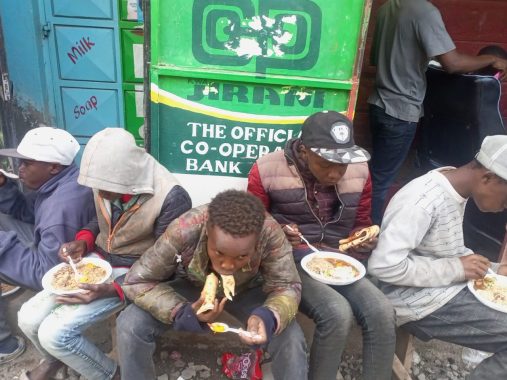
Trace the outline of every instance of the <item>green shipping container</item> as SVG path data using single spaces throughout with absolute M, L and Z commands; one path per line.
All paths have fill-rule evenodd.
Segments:
M 276 149 L 282 149 L 287 140 L 298 135 L 301 124 L 308 115 L 321 110 L 336 110 L 353 117 L 357 95 L 359 76 L 372 0 L 170 0 L 153 0 L 151 4 L 151 140 L 152 154 L 171 171 L 176 174 L 190 192 L 195 204 L 207 202 L 216 192 L 229 187 L 243 188 L 251 165 L 260 156 Z M 206 182 L 206 192 L 200 190 Z

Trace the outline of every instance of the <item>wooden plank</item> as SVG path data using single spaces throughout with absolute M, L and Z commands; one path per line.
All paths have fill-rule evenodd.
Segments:
M 403 365 L 397 356 L 395 355 L 393 362 L 393 368 L 392 366 L 393 374 L 393 379 L 396 380 L 412 380 L 411 376 L 407 370 Z
M 414 352 L 413 343 L 413 337 L 410 333 L 400 328 L 396 328 L 396 339 L 395 358 L 393 364 L 393 374 L 396 379 L 401 380 L 411 379 L 409 372 L 412 364 L 413 352 Z

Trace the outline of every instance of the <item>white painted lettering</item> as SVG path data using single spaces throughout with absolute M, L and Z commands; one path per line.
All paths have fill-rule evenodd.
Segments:
M 182 142 L 180 146 L 180 149 L 183 154 L 190 154 L 194 151 L 193 150 L 185 147 L 189 146 L 193 146 L 193 142 L 189 140 L 186 140 Z
M 196 144 L 195 149 L 196 153 L 203 155 L 207 154 L 209 150 L 209 145 L 205 142 L 204 142 L 201 141 Z

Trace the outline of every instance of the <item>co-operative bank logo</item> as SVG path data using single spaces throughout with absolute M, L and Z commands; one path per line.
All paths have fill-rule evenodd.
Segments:
M 321 35 L 322 17 L 321 9 L 313 1 L 305 0 L 292 1 L 282 0 L 258 0 L 258 12 L 256 10 L 252 0 L 194 0 L 192 14 L 193 23 L 192 46 L 194 57 L 201 63 L 226 66 L 245 66 L 255 59 L 256 72 L 263 74 L 269 68 L 292 70 L 307 70 L 313 67 L 318 59 Z

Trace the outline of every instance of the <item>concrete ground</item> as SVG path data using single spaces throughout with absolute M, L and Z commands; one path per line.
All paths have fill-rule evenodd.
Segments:
M 237 354 L 249 351 L 247 347 L 243 346 L 235 335 L 231 334 L 198 336 L 184 333 L 178 333 L 160 340 L 154 357 L 157 367 L 158 380 L 184 380 L 188 379 L 199 380 L 207 379 L 216 380 L 228 379 L 221 372 L 221 355 L 225 352 L 231 352 Z M 459 375 L 450 377 L 446 373 L 451 365 L 458 368 L 462 368 L 460 347 L 436 341 L 428 343 L 416 341 L 415 346 L 417 352 L 414 379 L 421 380 L 461 379 Z M 337 378 L 346 380 L 361 379 L 360 371 L 362 342 L 360 328 L 355 328 L 351 333 L 346 351 L 343 356 L 341 370 L 343 377 L 339 374 Z M 26 353 L 14 361 L 0 366 L 0 379 L 10 379 L 17 380 L 22 371 L 35 367 L 40 359 L 40 355 L 28 341 Z M 111 351 L 111 328 L 109 320 L 102 325 L 91 329 L 86 333 L 94 342 L 106 352 Z M 22 304 L 35 293 L 25 290 L 7 297 L 9 302 L 8 315 L 12 326 L 16 326 L 16 312 Z M 309 342 L 313 333 L 313 323 L 305 317 L 299 314 L 298 320 L 302 327 Z M 58 373 L 57 379 L 79 380 L 78 375 L 71 371 L 66 375 Z M 263 365 L 264 380 L 272 380 L 269 362 Z M 432 372 L 424 374 L 420 369 L 421 365 L 430 366 Z

